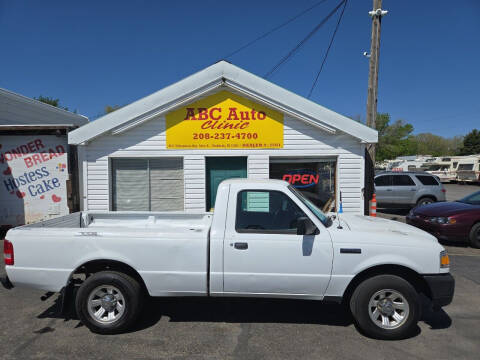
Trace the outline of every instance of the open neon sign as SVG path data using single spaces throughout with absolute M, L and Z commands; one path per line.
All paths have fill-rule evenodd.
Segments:
M 296 188 L 305 188 L 313 186 L 319 183 L 319 174 L 311 170 L 307 169 L 300 169 L 298 170 L 293 170 L 283 175 L 282 180 L 286 181 Z

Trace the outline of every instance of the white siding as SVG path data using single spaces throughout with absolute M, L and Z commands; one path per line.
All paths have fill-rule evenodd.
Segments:
M 205 212 L 205 156 L 248 156 L 248 177 L 253 178 L 269 178 L 269 156 L 313 157 L 334 157 L 338 158 L 337 167 L 337 190 L 342 192 L 344 212 L 363 212 L 363 202 L 361 194 L 364 180 L 363 165 L 364 145 L 350 135 L 339 133 L 332 135 L 296 119 L 285 116 L 284 127 L 284 148 L 275 150 L 270 149 L 242 150 L 166 150 L 165 118 L 161 117 L 152 120 L 119 135 L 106 135 L 94 140 L 86 146 L 86 172 L 84 173 L 86 197 L 86 208 L 90 210 L 109 210 L 110 199 L 109 172 L 109 157 L 143 157 L 184 156 L 185 210 L 191 212 Z

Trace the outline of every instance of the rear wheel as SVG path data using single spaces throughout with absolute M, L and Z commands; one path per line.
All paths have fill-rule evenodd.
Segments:
M 418 321 L 420 312 L 420 307 L 417 293 L 411 284 L 402 278 L 394 275 L 380 275 L 368 279 L 359 284 L 353 294 L 350 303 L 350 307 L 357 324 L 364 333 L 368 336 L 379 339 L 400 339 L 408 337 L 414 330 Z
M 142 299 L 141 288 L 137 281 L 128 275 L 119 272 L 107 271 L 103 271 L 95 274 L 86 279 L 78 291 L 76 298 L 76 308 L 78 316 L 84 325 L 94 332 L 104 334 L 111 334 L 121 332 L 127 329 L 138 317 Z
M 433 203 L 436 201 L 433 198 L 429 197 L 423 197 L 417 201 L 417 206 L 421 206 Z
M 475 248 L 480 248 L 480 223 L 477 223 L 472 227 L 469 235 L 470 245 Z

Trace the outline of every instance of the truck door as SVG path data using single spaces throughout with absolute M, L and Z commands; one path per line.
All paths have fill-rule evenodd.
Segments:
M 283 191 L 263 190 L 243 190 L 232 185 L 229 197 L 228 212 L 224 241 L 224 294 L 255 294 L 255 296 L 276 296 L 283 297 L 303 295 L 307 298 L 323 298 L 331 275 L 333 250 L 330 236 L 325 227 L 320 227 L 319 235 L 297 235 L 296 223 L 298 218 L 307 216 L 299 200 L 295 201 Z

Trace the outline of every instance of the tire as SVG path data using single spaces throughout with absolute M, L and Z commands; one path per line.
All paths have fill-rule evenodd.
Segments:
M 391 340 L 403 339 L 409 337 L 414 331 L 420 317 L 420 305 L 418 294 L 412 285 L 401 277 L 393 275 L 379 275 L 365 280 L 359 284 L 353 293 L 350 302 L 350 308 L 357 325 L 364 334 L 370 337 L 378 339 Z M 375 301 L 380 302 L 385 305 L 381 309 L 375 306 Z M 381 301 L 385 299 L 393 299 L 397 305 L 392 308 L 393 303 L 389 301 Z M 386 323 L 380 324 L 385 317 L 388 321 L 388 326 Z M 399 308 L 403 303 L 403 310 Z M 397 321 L 393 316 L 397 317 Z
M 436 202 L 435 199 L 434 199 L 430 197 L 422 197 L 417 201 L 416 206 L 421 206 L 429 204 Z
M 470 231 L 469 238 L 470 245 L 475 248 L 480 248 L 480 223 L 476 223 L 478 224 L 474 224 Z
M 133 324 L 140 314 L 141 305 L 143 298 L 142 289 L 139 283 L 131 277 L 123 273 L 111 271 L 103 271 L 94 274 L 86 279 L 78 290 L 75 303 L 77 314 L 82 323 L 86 326 L 93 332 L 103 334 L 112 334 L 119 333 L 126 330 Z

